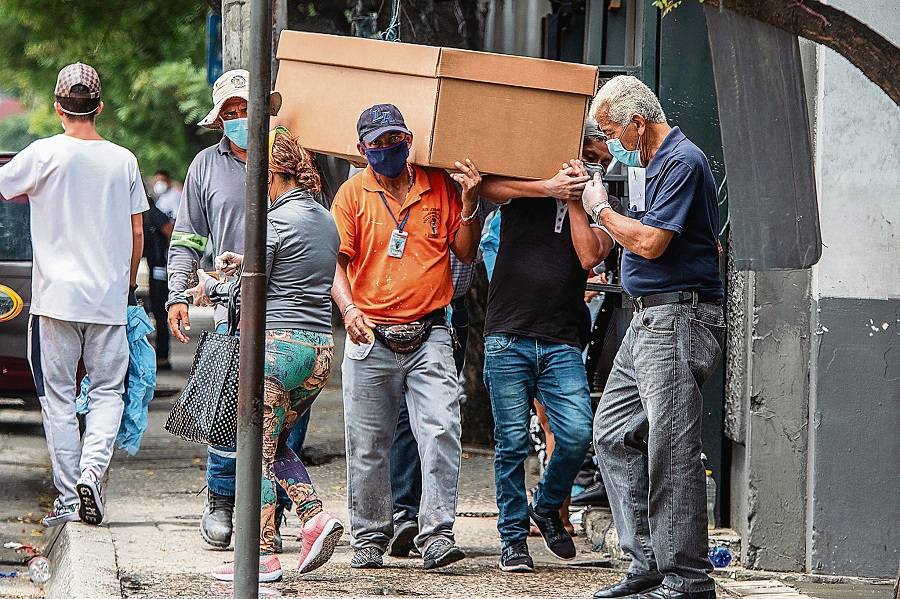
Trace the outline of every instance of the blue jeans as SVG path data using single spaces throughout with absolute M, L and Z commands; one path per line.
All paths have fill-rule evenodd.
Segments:
M 416 520 L 418 516 L 422 485 L 421 466 L 418 453 L 418 447 L 410 425 L 409 415 L 404 396 L 400 404 L 400 413 L 391 450 L 391 465 L 390 470 L 393 510 L 394 514 L 405 512 L 401 519 Z M 452 349 L 458 376 L 463 368 L 469 328 L 469 315 L 464 296 L 452 301 L 453 309 L 451 320 L 459 345 Z
M 525 462 L 530 450 L 529 422 L 532 401 L 535 397 L 545 408 L 557 445 L 534 494 L 534 507 L 540 511 L 558 510 L 564 503 L 590 444 L 592 411 L 585 369 L 580 350 L 574 346 L 551 343 L 532 338 L 502 333 L 488 335 L 485 339 L 484 380 L 490 396 L 495 424 L 495 481 L 499 513 L 498 528 L 503 546 L 526 539 L 529 531 L 529 518 L 525 484 Z
M 722 306 L 701 303 L 694 307 L 689 304 L 670 304 L 645 309 L 634 315 L 618 353 L 595 416 L 594 442 L 622 550 L 633 559 L 629 569 L 634 574 L 664 573 L 664 585 L 680 592 L 703 592 L 715 588 L 708 574 L 713 569 L 707 557 L 708 544 L 704 469 L 701 460 L 702 385 L 711 374 L 722 352 L 725 330 Z
M 208 446 L 207 469 L 206 477 L 208 487 L 213 493 L 231 497 L 235 496 L 236 454 L 238 449 L 234 446 Z M 303 446 L 309 422 L 311 410 L 307 410 L 305 414 L 298 419 L 287 441 L 287 445 L 299 456 Z M 291 502 L 284 490 L 278 485 L 277 490 L 279 498 L 286 502 L 287 509 L 291 508 Z M 224 335 L 227 331 L 227 323 L 222 323 L 216 326 L 215 332 Z

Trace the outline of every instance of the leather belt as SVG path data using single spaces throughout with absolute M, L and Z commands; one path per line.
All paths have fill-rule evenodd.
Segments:
M 717 305 L 722 305 L 722 299 L 702 295 L 694 291 L 679 291 L 663 293 L 651 294 L 639 297 L 629 297 L 635 311 L 641 311 L 644 309 L 669 304 L 675 304 L 690 303 L 694 306 L 700 303 L 707 303 Z

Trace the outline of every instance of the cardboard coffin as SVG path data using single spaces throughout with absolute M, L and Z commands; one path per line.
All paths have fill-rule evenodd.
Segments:
M 452 169 L 455 162 L 470 158 L 483 173 L 538 179 L 553 177 L 565 161 L 580 157 L 584 123 L 590 100 L 597 90 L 598 70 L 593 66 L 479 52 L 285 30 L 281 36 L 277 54 L 280 64 L 275 88 L 283 95 L 283 107 L 273 122 L 288 127 L 308 149 L 365 164 L 357 149 L 356 121 L 363 110 L 377 103 L 393 103 L 400 109 L 414 138 L 410 161 L 418 165 Z

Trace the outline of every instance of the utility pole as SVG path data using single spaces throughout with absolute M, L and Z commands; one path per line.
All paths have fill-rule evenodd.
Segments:
M 264 346 L 266 277 L 265 266 L 266 203 L 268 162 L 267 142 L 268 138 L 273 62 L 273 0 L 222 0 L 223 69 L 246 68 L 250 71 L 250 98 L 248 104 L 248 139 L 245 217 L 245 246 L 244 269 L 241 280 L 242 304 L 239 372 L 236 483 L 236 514 L 234 598 L 257 599 L 259 595 L 259 576 L 258 567 L 259 545 L 263 403 Z M 282 18 L 286 17 L 286 4 L 280 11 Z

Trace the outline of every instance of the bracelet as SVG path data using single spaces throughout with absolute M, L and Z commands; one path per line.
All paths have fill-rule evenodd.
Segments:
M 479 207 L 477 204 L 475 209 L 470 216 L 466 217 L 461 214 L 461 223 L 464 225 L 469 225 L 475 219 L 479 212 Z
M 607 201 L 599 204 L 592 209 L 592 217 L 594 218 L 595 222 L 600 223 L 600 215 L 603 210 L 607 208 L 612 208 L 609 202 Z
M 357 307 L 352 303 L 351 303 L 347 305 L 343 311 L 342 316 L 342 318 L 346 318 L 346 315 L 353 309 L 357 309 Z

